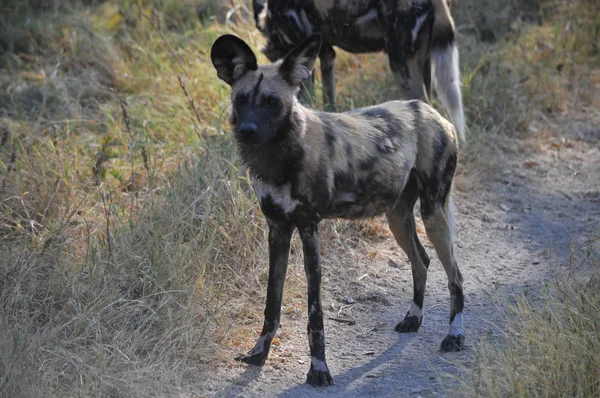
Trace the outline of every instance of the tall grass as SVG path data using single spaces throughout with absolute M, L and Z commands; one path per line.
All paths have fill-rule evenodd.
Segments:
M 258 49 L 262 41 L 245 1 L 81 0 L 60 1 L 8 0 L 0 3 L 0 396 L 170 396 L 191 388 L 201 374 L 209 368 L 216 353 L 215 344 L 232 341 L 240 319 L 259 323 L 266 278 L 265 224 L 225 124 L 229 104 L 228 88 L 216 78 L 207 50 L 219 34 L 233 31 Z M 488 48 L 467 34 L 462 48 L 466 103 L 475 139 L 466 152 L 466 162 L 476 158 L 478 143 L 503 130 L 497 126 L 517 127 L 525 99 L 499 80 L 518 83 L 527 69 L 513 70 L 505 57 L 518 50 L 504 50 L 500 43 Z M 396 98 L 385 54 L 349 55 L 339 51 L 336 64 L 342 110 Z M 324 226 L 324 247 L 353 244 L 375 232 L 340 222 Z M 292 263 L 298 262 L 298 243 L 294 241 Z M 538 89 L 534 84 L 528 96 L 534 96 Z
M 260 36 L 244 2 L 91 1 L 41 2 L 32 0 L 3 2 L 0 36 L 0 235 L 0 396 L 171 396 L 195 383 L 185 375 L 206 371 L 217 354 L 216 342 L 250 345 L 253 335 L 235 335 L 237 320 L 259 321 L 267 274 L 265 224 L 225 123 L 229 108 L 228 88 L 217 80 L 207 52 L 219 33 L 234 31 L 258 48 Z M 335 230 L 346 225 L 333 223 L 323 229 L 330 245 L 344 241 Z M 297 245 L 294 241 L 292 262 L 297 261 Z
M 190 367 L 200 368 L 216 356 L 210 342 L 223 335 L 242 310 L 241 302 L 252 302 L 263 293 L 254 288 L 264 276 L 264 224 L 222 122 L 228 100 L 225 88 L 215 84 L 206 51 L 223 26 L 208 20 L 211 4 L 199 5 L 200 18 L 182 3 L 178 8 L 171 2 L 95 2 L 92 6 L 76 1 L 41 5 L 31 1 L 3 5 L 1 30 L 2 68 L 0 173 L 0 396 L 176 396 Z M 242 20 L 234 29 L 250 31 L 251 25 Z M 193 16 L 183 22 L 181 15 Z
M 520 296 L 509 310 L 501 338 L 486 340 L 477 347 L 473 367 L 468 373 L 464 391 L 465 395 L 476 397 L 595 397 L 600 395 L 600 260 L 597 256 L 597 239 L 579 248 L 585 256 L 574 274 L 559 277 L 556 283 L 549 285 L 539 299 L 532 302 L 531 297 Z
M 480 4 L 464 4 L 463 26 L 476 30 L 473 35 L 463 36 L 465 47 L 481 48 L 481 51 L 468 51 L 463 59 L 467 73 L 462 77 L 470 122 L 475 139 L 466 151 L 467 160 L 487 152 L 486 145 L 495 142 L 499 132 L 504 136 L 523 137 L 531 135 L 530 122 L 537 118 L 568 117 L 582 109 L 599 108 L 595 87 L 599 80 L 600 53 L 598 49 L 600 22 L 595 1 L 578 1 L 570 2 L 550 0 L 539 2 L 539 12 L 535 18 L 536 24 L 526 23 L 520 14 L 511 19 L 512 12 L 501 2 L 484 2 Z M 574 249 L 570 260 L 578 259 L 578 264 L 570 263 L 570 275 L 561 275 L 534 299 L 531 295 L 518 297 L 514 305 L 509 305 L 500 337 L 485 338 L 475 349 L 472 367 L 463 371 L 467 378 L 453 379 L 454 385 L 461 384 L 461 389 L 453 388 L 449 395 L 481 397 L 595 397 L 600 395 L 600 263 L 597 237 Z M 498 41 L 484 46 L 475 39 L 487 29 L 496 34 Z

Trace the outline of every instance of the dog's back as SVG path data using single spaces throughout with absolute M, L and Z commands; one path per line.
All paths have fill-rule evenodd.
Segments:
M 455 128 L 430 106 L 418 100 L 408 101 L 393 101 L 344 113 L 334 113 L 318 112 L 305 109 L 306 121 L 305 135 L 303 142 L 306 149 L 299 177 L 299 191 L 311 192 L 306 195 L 324 218 L 351 218 L 371 217 L 388 211 L 405 188 L 411 176 L 424 180 L 439 172 L 438 165 L 446 164 L 450 157 L 456 157 L 458 151 Z

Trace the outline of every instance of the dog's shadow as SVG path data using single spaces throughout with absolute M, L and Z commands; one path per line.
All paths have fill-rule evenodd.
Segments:
M 353 389 L 352 385 L 354 381 L 361 379 L 375 369 L 397 358 L 402 352 L 418 335 L 414 333 L 402 335 L 382 353 L 374 357 L 369 361 L 357 367 L 353 367 L 340 374 L 332 374 L 335 384 L 326 388 L 316 388 L 305 383 L 296 385 L 281 393 L 278 397 L 314 396 L 312 395 L 345 396 Z M 378 377 L 376 374 L 372 376 Z
M 340 396 L 346 396 L 353 389 L 352 385 L 354 381 L 361 379 L 375 369 L 397 358 L 402 352 L 419 334 L 414 333 L 403 334 L 383 352 L 369 361 L 359 366 L 351 368 L 340 374 L 332 374 L 335 384 L 326 388 L 316 388 L 307 384 L 299 384 L 290 388 L 279 395 L 279 397 L 314 396 L 315 395 Z
M 225 397 L 238 396 L 243 393 L 244 388 L 253 382 L 259 377 L 262 372 L 263 368 L 258 366 L 247 365 L 243 372 L 240 374 L 228 384 L 227 388 L 223 391 L 223 395 L 219 395 Z

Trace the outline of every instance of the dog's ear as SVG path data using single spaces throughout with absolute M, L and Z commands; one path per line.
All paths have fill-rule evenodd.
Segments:
M 250 70 L 257 70 L 258 66 L 256 56 L 248 45 L 241 39 L 236 36 L 227 34 L 219 37 L 212 46 L 211 53 L 211 60 L 217 72 L 218 77 L 230 85 Z
M 304 80 L 310 76 L 321 47 L 322 39 L 320 34 L 316 34 L 311 36 L 292 50 L 291 52 L 286 55 L 279 69 L 279 73 L 288 84 L 295 86 L 299 86 Z

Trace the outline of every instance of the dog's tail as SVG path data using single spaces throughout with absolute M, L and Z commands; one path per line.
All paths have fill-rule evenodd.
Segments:
M 431 56 L 433 63 L 436 91 L 448 113 L 451 120 L 457 129 L 462 142 L 466 142 L 465 131 L 465 125 L 460 84 L 459 59 L 458 48 L 456 42 L 456 33 L 455 26 L 448 7 L 447 0 L 433 0 L 434 12 L 434 19 L 432 31 L 431 48 Z

